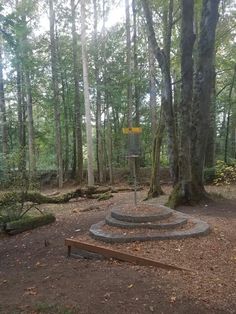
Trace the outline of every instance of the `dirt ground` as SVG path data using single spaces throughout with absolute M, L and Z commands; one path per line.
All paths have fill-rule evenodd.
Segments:
M 209 191 L 215 194 L 219 193 L 227 198 L 194 207 L 181 207 L 179 210 L 200 218 L 210 224 L 211 232 L 208 236 L 194 239 L 158 241 L 131 244 L 115 245 L 116 248 L 125 250 L 141 256 L 147 256 L 163 262 L 191 269 L 192 272 L 166 270 L 158 268 L 139 266 L 113 260 L 99 259 L 67 258 L 64 243 L 65 237 L 78 237 L 86 234 L 91 224 L 103 219 L 113 204 L 132 202 L 132 193 L 118 193 L 110 200 L 99 202 L 95 200 L 78 199 L 65 205 L 41 205 L 42 209 L 55 213 L 58 220 L 53 224 L 14 236 L 0 238 L 0 313 L 56 313 L 107 314 L 184 313 L 236 313 L 236 185 L 226 187 L 208 187 Z M 167 197 L 166 195 L 154 201 L 163 204 Z M 139 195 L 139 200 L 144 198 L 146 191 L 141 191 Z M 165 187 L 167 194 L 170 187 Z M 91 210 L 81 212 L 86 208 Z

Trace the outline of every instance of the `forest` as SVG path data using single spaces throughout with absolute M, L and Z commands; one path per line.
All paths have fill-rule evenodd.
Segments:
M 203 199 L 206 195 L 204 188 L 204 173 L 213 178 L 217 167 L 234 167 L 236 154 L 235 55 L 235 19 L 236 9 L 234 1 L 146 1 L 110 1 L 106 0 L 80 1 L 66 1 L 2 0 L 0 10 L 1 37 L 0 62 L 0 91 L 1 125 L 0 136 L 1 146 L 0 157 L 1 187 L 7 187 L 24 176 L 28 182 L 38 182 L 45 173 L 55 172 L 59 188 L 68 180 L 73 179 L 79 184 L 85 183 L 91 186 L 95 184 L 114 183 L 115 169 L 130 168 L 127 158 L 127 140 L 121 129 L 128 127 L 143 127 L 139 142 L 141 149 L 140 157 L 136 162 L 137 173 L 143 167 L 151 169 L 149 197 L 161 195 L 160 172 L 161 167 L 168 167 L 174 187 L 170 200 L 173 206 L 179 203 Z
M 235 276 L 236 254 L 235 238 L 236 222 L 236 0 L 0 0 L 0 314 L 127 314 L 173 313 L 234 314 L 236 307 L 236 280 Z

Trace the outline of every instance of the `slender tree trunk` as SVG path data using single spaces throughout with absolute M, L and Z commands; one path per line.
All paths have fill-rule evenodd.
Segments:
M 153 141 L 155 137 L 156 136 L 157 124 L 157 90 L 155 78 L 156 74 L 155 65 L 155 59 L 152 48 L 151 49 L 150 43 L 148 43 L 149 59 L 149 79 L 150 99 L 150 103 L 149 101 L 150 109 L 151 126 L 152 136 Z
M 192 179 L 191 166 L 191 114 L 193 91 L 193 48 L 195 40 L 195 36 L 193 31 L 194 9 L 194 0 L 182 0 L 181 4 L 182 8 L 181 43 L 181 75 L 182 79 L 181 94 L 181 102 L 179 108 L 180 125 L 179 161 L 179 181 L 175 186 L 173 191 L 170 196 L 169 202 L 172 207 L 174 207 L 180 203 L 187 203 L 193 199 Z
M 163 137 L 165 127 L 164 118 L 162 112 L 162 107 L 161 109 L 160 118 L 153 143 L 152 158 L 152 170 L 150 187 L 148 193 L 148 198 L 152 198 L 157 197 L 163 194 L 165 194 L 164 193 L 161 187 L 160 180 L 160 154 Z
M 113 147 L 112 134 L 112 128 L 110 120 L 109 108 L 108 107 L 107 116 L 107 136 L 108 152 L 107 150 L 108 158 L 108 162 L 109 174 L 109 178 L 110 184 L 113 184 L 114 182 L 113 173 L 112 158 L 113 152 L 112 145 Z
M 86 43 L 86 27 L 85 4 L 85 0 L 81 0 L 81 33 L 82 53 L 83 73 L 84 93 L 85 109 L 86 121 L 86 125 L 87 147 L 87 152 L 88 156 L 87 160 L 88 164 L 88 185 L 90 186 L 94 185 L 93 159 L 93 147 L 92 134 L 91 113 L 89 95 L 89 89 L 88 68 L 87 52 Z
M 205 161 L 205 166 L 208 168 L 213 168 L 215 165 L 215 156 L 216 136 L 216 79 L 215 64 L 215 60 L 213 63 L 213 75 L 212 86 L 211 95 L 210 114 L 210 121 L 208 138 L 207 143 L 207 147 Z
M 125 0 L 125 4 L 126 22 L 126 57 L 127 75 L 128 79 L 127 86 L 127 98 L 128 122 L 128 126 L 129 128 L 132 127 L 132 83 L 131 79 L 132 73 L 131 52 L 131 35 L 130 26 L 131 28 L 130 21 L 130 5 L 129 0 Z
M 137 43 L 137 14 L 136 1 L 138 0 L 132 0 L 133 23 L 133 54 L 134 74 L 134 92 L 135 112 L 135 125 L 136 127 L 140 126 L 140 109 L 139 111 L 140 103 L 139 87 L 138 66 L 138 62 Z
M 55 14 L 53 6 L 53 0 L 49 0 L 50 18 L 50 39 L 51 61 L 52 77 L 53 95 L 54 113 L 55 117 L 56 141 L 55 145 L 56 145 L 57 161 L 58 183 L 60 189 L 63 185 L 63 167 L 62 146 L 61 129 L 60 104 L 59 92 L 58 63 L 56 50 L 55 29 Z
M 25 109 L 23 97 L 23 81 L 22 68 L 20 62 L 20 55 L 18 50 L 16 53 L 16 72 L 17 94 L 17 104 L 18 126 L 18 133 L 19 151 L 19 155 L 18 166 L 20 173 L 25 174 L 26 170 L 26 156 L 25 127 Z
M 160 67 L 162 75 L 162 95 L 163 111 L 165 119 L 167 135 L 168 135 L 168 146 L 170 166 L 171 175 L 174 185 L 178 180 L 178 155 L 177 136 L 175 128 L 175 119 L 172 101 L 172 90 L 170 70 L 170 64 L 169 62 L 170 58 L 169 54 L 170 48 L 171 35 L 172 25 L 170 17 L 173 13 L 169 12 L 169 24 L 166 28 L 165 35 L 167 37 L 164 41 L 164 51 L 160 49 L 156 39 L 153 25 L 152 14 L 147 0 L 141 0 L 146 20 L 149 41 L 156 59 Z M 169 11 L 173 8 L 173 4 L 172 0 L 170 0 L 169 5 Z
M 138 64 L 137 43 L 137 14 L 136 1 L 138 0 L 132 0 L 132 4 L 133 22 L 133 68 L 134 82 L 133 86 L 134 90 L 134 96 L 135 116 L 135 126 L 138 127 L 140 126 L 140 96 L 138 83 L 139 83 L 138 68 Z M 137 177 L 139 177 L 140 171 L 140 156 L 139 158 L 135 158 L 135 169 Z M 138 137 L 138 140 L 137 145 L 140 146 L 140 140 Z
M 234 72 L 231 85 L 230 87 L 228 99 L 228 110 L 227 114 L 226 131 L 225 142 L 224 159 L 225 163 L 229 162 L 228 161 L 228 150 L 229 138 L 230 120 L 231 113 L 232 107 L 232 94 L 235 83 L 236 77 L 236 66 L 235 64 Z
M 34 129 L 33 112 L 32 101 L 33 103 L 32 97 L 32 93 L 30 75 L 28 71 L 29 70 L 25 70 L 25 76 L 27 99 L 26 103 L 27 105 L 28 128 L 28 135 L 29 155 L 29 175 L 31 180 L 35 180 L 36 176 L 36 165 L 35 146 L 35 138 Z
M 81 184 L 83 177 L 83 154 L 82 131 L 82 115 L 81 104 L 79 98 L 80 91 L 79 84 L 79 67 L 78 50 L 78 46 L 76 28 L 76 14 L 75 1 L 71 0 L 72 27 L 73 53 L 73 71 L 75 91 L 74 107 L 75 107 L 76 135 L 76 154 L 77 158 L 76 167 L 76 178 L 79 184 L 80 182 Z
M 3 66 L 2 47 L 2 39 L 0 36 L 0 111 L 1 117 L 0 119 L 1 123 L 2 143 L 2 149 L 4 166 L 3 168 L 5 172 L 6 168 L 6 164 L 5 164 L 8 152 L 8 140 L 7 121 L 6 115 L 5 96 L 4 89 L 3 70 Z
M 66 179 L 68 179 L 69 175 L 69 151 L 70 147 L 69 146 L 69 126 L 68 109 L 68 102 L 67 97 L 66 86 L 65 82 L 66 78 L 64 78 L 64 75 L 62 70 L 61 72 L 61 76 L 62 94 L 63 109 L 64 115 L 64 132 L 65 140 L 64 157 L 65 155 L 64 162 L 64 170 Z
M 102 49 L 103 57 L 103 74 L 104 96 L 104 105 L 105 111 L 104 132 L 105 136 L 104 137 L 104 147 L 106 147 L 106 163 L 105 163 L 108 167 L 109 176 L 109 180 L 110 184 L 113 184 L 114 180 L 113 173 L 113 137 L 111 120 L 110 115 L 110 98 L 107 81 L 107 74 L 106 57 L 107 59 L 106 51 L 107 53 L 106 46 L 106 2 L 107 1 L 103 0 L 103 26 L 102 31 L 103 45 Z
M 98 17 L 97 7 L 98 3 L 97 0 L 93 0 L 94 14 L 94 42 L 95 46 L 94 55 L 95 70 L 96 90 L 96 125 L 97 155 L 97 161 L 98 179 L 100 183 L 104 183 L 104 158 L 103 154 L 102 135 L 101 113 L 101 85 L 100 74 L 99 76 L 100 70 L 98 56 L 99 45 L 98 44 L 98 29 L 97 31 Z M 103 24 L 103 28 L 105 27 Z M 102 39 L 105 40 L 105 38 Z
M 22 38 L 20 40 L 20 45 L 19 49 L 21 50 L 21 57 L 22 69 L 24 73 L 25 81 L 25 87 L 24 85 L 26 96 L 26 102 L 27 118 L 28 140 L 29 163 L 29 179 L 33 182 L 36 178 L 36 167 L 35 144 L 35 134 L 34 130 L 33 109 L 33 103 L 32 90 L 30 72 L 29 55 L 30 51 L 29 47 L 30 47 L 26 31 L 22 34 Z M 24 12 L 21 17 L 22 18 L 22 22 L 25 28 L 27 27 L 26 18 Z

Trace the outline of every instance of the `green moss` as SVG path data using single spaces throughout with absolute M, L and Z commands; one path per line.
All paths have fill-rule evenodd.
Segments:
M 6 223 L 5 230 L 6 232 L 10 234 L 14 234 L 22 232 L 28 230 L 51 223 L 55 221 L 55 216 L 52 214 L 44 214 L 46 215 L 38 216 L 33 216 L 35 217 L 30 216 L 26 216 L 18 220 L 13 221 Z
M 113 195 L 109 192 L 102 194 L 98 197 L 97 201 L 98 199 L 98 201 L 107 200 L 113 197 Z

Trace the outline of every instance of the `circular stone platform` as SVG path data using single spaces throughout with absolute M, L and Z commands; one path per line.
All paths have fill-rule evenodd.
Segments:
M 137 205 L 136 207 L 132 207 L 128 204 L 125 205 L 116 207 L 115 207 L 111 209 L 111 217 L 115 219 L 127 222 L 138 223 L 152 222 L 155 221 L 164 219 L 170 217 L 172 214 L 172 210 L 164 206 L 158 206 L 147 204 L 143 205 Z
M 108 216 L 107 214 L 105 221 L 107 225 L 120 228 L 125 228 L 132 229 L 136 228 L 153 229 L 172 229 L 176 227 L 182 226 L 187 223 L 187 218 L 181 215 L 177 216 L 173 213 L 169 218 L 164 221 L 166 222 L 162 222 L 162 220 L 155 221 L 141 222 L 135 223 L 137 222 L 128 222 L 113 218 L 111 214 L 109 214 Z
M 110 214 L 108 214 L 105 220 L 91 226 L 90 231 L 91 236 L 96 239 L 111 243 L 124 243 L 136 241 L 161 240 L 168 239 L 181 239 L 189 237 L 194 237 L 207 234 L 210 229 L 208 224 L 196 218 L 190 217 L 190 216 L 163 206 L 159 206 L 143 203 L 135 207 L 128 204 L 121 206 L 112 207 Z

